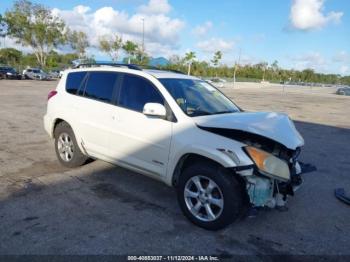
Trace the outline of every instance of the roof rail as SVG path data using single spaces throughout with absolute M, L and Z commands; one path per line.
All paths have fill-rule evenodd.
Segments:
M 178 70 L 169 69 L 171 70 L 166 70 L 174 73 L 175 73 L 187 75 L 183 72 Z
M 155 66 L 149 65 L 135 65 L 138 66 L 143 69 L 158 70 L 162 70 L 160 68 Z
M 130 69 L 142 71 L 144 69 L 150 69 L 163 71 L 167 71 L 180 74 L 185 74 L 184 72 L 177 70 L 167 69 L 163 69 L 158 67 L 147 65 L 128 64 L 120 63 L 113 63 L 104 62 L 100 63 L 83 63 L 75 65 L 74 68 L 92 67 L 95 66 L 104 66 L 121 67 L 125 67 Z
M 165 71 L 181 74 L 186 74 L 183 72 L 178 70 L 170 69 L 164 69 L 156 66 L 148 65 L 135 65 L 138 66 L 143 69 L 147 69 L 156 70 Z
M 138 70 L 142 70 L 142 68 L 137 65 L 133 64 L 114 63 L 83 63 L 81 64 L 77 64 L 74 68 L 92 67 L 95 66 L 104 66 L 121 67 L 125 67 L 131 69 Z

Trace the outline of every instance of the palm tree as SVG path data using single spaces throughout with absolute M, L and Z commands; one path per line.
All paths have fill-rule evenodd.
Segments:
M 138 45 L 135 43 L 129 40 L 123 45 L 124 52 L 125 51 L 128 55 L 128 64 L 130 64 L 132 56 L 133 57 L 134 57 L 138 48 Z
M 193 62 L 196 57 L 195 52 L 191 52 L 193 51 L 186 53 L 185 56 L 185 60 L 188 64 L 188 75 L 190 75 L 191 70 L 191 66 Z
M 150 60 L 150 58 L 146 52 L 144 51 L 142 47 L 141 48 L 138 46 L 136 51 L 135 52 L 136 59 L 137 63 L 141 65 L 145 65 L 145 66 L 149 64 Z
M 218 66 L 220 61 L 222 58 L 222 52 L 220 51 L 216 51 L 218 52 L 215 52 L 213 59 L 210 61 L 213 63 L 214 67 L 217 67 Z M 216 78 L 218 75 L 216 71 L 216 73 Z

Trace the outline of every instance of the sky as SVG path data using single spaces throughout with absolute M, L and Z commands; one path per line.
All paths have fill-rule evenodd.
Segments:
M 143 18 L 145 31 L 145 50 L 154 57 L 163 56 L 167 58 L 176 55 L 182 56 L 189 51 L 194 51 L 198 59 L 210 60 L 217 49 L 223 52 L 222 64 L 232 65 L 238 62 L 242 64 L 253 64 L 265 61 L 271 63 L 277 60 L 280 67 L 299 70 L 311 68 L 317 72 L 350 75 L 350 0 L 221 0 L 217 1 L 209 0 L 87 0 L 60 0 L 36 0 L 32 2 L 43 4 L 52 9 L 53 13 L 62 17 L 70 28 L 83 31 L 87 34 L 92 45 L 87 52 L 99 60 L 108 60 L 107 56 L 97 49 L 98 39 L 103 36 L 110 37 L 114 34 L 119 34 L 125 40 L 131 40 L 142 44 Z M 13 5 L 13 1 L 0 0 L 0 13 L 3 13 Z M 14 41 L 10 39 L 5 39 L 5 46 L 15 46 Z

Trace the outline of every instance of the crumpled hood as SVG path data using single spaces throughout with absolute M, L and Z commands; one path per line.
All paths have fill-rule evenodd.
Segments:
M 304 145 L 304 141 L 301 135 L 296 129 L 294 124 L 286 114 L 270 112 L 242 112 L 238 113 L 224 114 L 195 117 L 193 119 L 198 126 L 213 128 L 218 128 L 239 130 L 259 135 L 276 141 L 290 149 L 294 150 L 298 147 Z

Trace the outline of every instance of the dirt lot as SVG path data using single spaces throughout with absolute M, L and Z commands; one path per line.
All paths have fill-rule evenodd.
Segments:
M 246 110 L 284 111 L 288 113 L 296 122 L 297 127 L 305 138 L 306 144 L 301 157 L 302 161 L 316 165 L 319 171 L 305 175 L 304 185 L 288 203 L 289 212 L 280 212 L 275 210 L 260 212 L 257 217 L 243 220 L 219 232 L 209 232 L 193 226 L 183 217 L 177 204 L 175 192 L 161 183 L 101 161 L 96 161 L 76 170 L 68 170 L 60 166 L 56 160 L 53 145 L 43 130 L 42 118 L 46 109 L 46 97 L 48 92 L 55 87 L 56 82 L 16 81 L 0 80 L 0 254 L 208 254 L 215 254 L 229 257 L 233 254 L 349 254 L 350 208 L 333 197 L 333 190 L 337 187 L 344 187 L 350 195 L 350 97 L 341 97 L 331 94 L 334 90 L 326 89 L 288 88 L 283 92 L 282 87 L 272 86 L 257 87 L 253 86 L 222 90 Z

